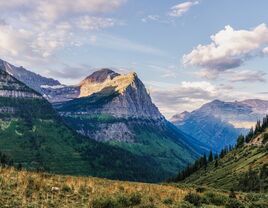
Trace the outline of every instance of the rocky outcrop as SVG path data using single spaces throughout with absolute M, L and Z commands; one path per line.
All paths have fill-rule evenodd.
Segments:
M 16 79 L 8 74 L 8 73 L 2 70 L 0 70 L 0 97 L 4 97 L 23 98 L 42 98 L 42 96 L 26 86 Z
M 84 122 L 73 121 L 72 124 L 78 132 L 89 137 L 99 141 L 113 141 L 111 140 L 130 142 L 134 142 L 135 138 L 135 133 L 131 127 L 133 125 L 137 124 L 142 125 L 145 123 L 150 123 L 161 128 L 166 121 L 152 101 L 143 84 L 138 77 L 136 73 L 131 73 L 123 75 L 119 75 L 119 74 L 107 69 L 102 69 L 102 70 L 95 72 L 80 83 L 80 93 L 79 98 L 68 102 L 65 102 L 55 106 L 62 116 L 68 118 L 72 117 L 81 119 L 94 116 L 98 117 L 102 115 L 109 116 L 111 119 L 99 123 L 90 121 L 88 119 Z M 90 125 L 94 125 L 96 130 L 90 128 Z
M 98 125 L 97 126 L 97 130 L 95 131 L 90 130 L 92 129 L 82 129 L 78 130 L 79 133 L 84 135 L 90 138 L 94 138 L 97 141 L 107 142 L 108 141 L 114 141 L 116 137 L 116 141 L 122 142 L 126 142 L 131 143 L 135 142 L 135 136 L 131 130 L 130 130 L 128 125 L 124 122 L 116 122 L 114 123 L 101 123 Z
M 76 98 L 79 97 L 80 93 L 80 89 L 79 85 L 77 86 L 69 86 L 63 85 L 58 81 L 51 78 L 47 78 L 35 73 L 28 70 L 22 67 L 17 67 L 5 61 L 1 60 L 0 61 L 0 68 L 5 71 L 9 74 L 25 84 L 32 89 L 33 89 L 37 92 L 38 92 L 51 103 L 62 102 L 68 101 Z
M 5 71 L 9 74 L 25 84 L 29 87 L 42 94 L 42 90 L 41 86 L 44 85 L 52 86 L 59 85 L 60 85 L 59 81 L 49 78 L 47 78 L 32 72 L 27 70 L 21 66 L 22 67 L 17 67 L 5 61 L 1 60 L 0 61 L 0 68 Z
M 41 96 L 34 93 L 28 92 L 19 91 L 7 90 L 0 90 L 0 97 L 7 97 L 22 98 L 41 98 Z

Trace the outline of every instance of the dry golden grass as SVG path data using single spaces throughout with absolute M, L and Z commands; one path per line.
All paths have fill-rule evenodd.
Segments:
M 128 197 L 134 194 L 140 194 L 141 198 L 141 203 L 133 207 L 151 207 L 148 205 L 154 205 L 154 207 L 171 207 L 165 203 L 165 200 L 170 199 L 174 205 L 181 202 L 187 193 L 192 190 L 188 188 L 179 188 L 169 185 L 165 185 L 149 184 L 129 182 L 115 181 L 90 177 L 77 177 L 53 175 L 45 173 L 39 173 L 24 171 L 18 171 L 13 168 L 0 168 L 0 207 L 63 207 L 93 207 L 92 204 L 94 200 L 101 198 L 114 198 L 122 196 Z

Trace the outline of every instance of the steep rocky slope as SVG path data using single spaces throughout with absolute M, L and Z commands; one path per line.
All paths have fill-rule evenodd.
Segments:
M 157 166 L 158 163 L 152 158 L 135 155 L 121 148 L 112 146 L 89 139 L 77 134 L 65 125 L 49 103 L 42 96 L 2 70 L 0 70 L 0 152 L 6 154 L 14 161 L 14 165 L 21 163 L 23 167 L 30 169 L 43 169 L 54 172 L 63 174 L 82 175 L 91 175 L 116 179 L 146 181 L 160 181 L 166 176 L 171 175 L 169 171 Z
M 247 100 L 239 102 L 224 102 L 219 100 L 215 100 L 202 106 L 202 107 L 190 113 L 186 112 L 174 116 L 171 120 L 177 127 L 183 131 L 188 132 L 194 137 L 199 139 L 204 143 L 208 144 L 208 146 L 214 150 L 219 151 L 225 146 L 234 144 L 238 135 L 246 133 L 250 128 L 254 126 L 257 120 L 262 118 L 266 114 L 268 110 L 268 106 L 267 101 L 257 100 Z
M 7 62 L 0 59 L 0 66 L 2 70 L 6 71 L 6 72 L 25 84 L 32 89 L 33 89 L 37 92 L 38 92 L 44 97 L 51 102 L 67 101 L 68 100 L 75 98 L 79 96 L 79 87 L 77 86 L 69 86 L 63 85 L 58 81 L 51 78 L 47 78 L 45 77 L 30 71 L 22 67 L 17 67 Z
M 66 102 L 54 104 L 55 108 L 69 125 L 78 132 L 84 135 L 99 141 L 104 141 L 123 148 L 139 156 L 147 156 L 154 158 L 158 161 L 158 165 L 173 174 L 177 167 L 180 169 L 190 162 L 200 154 L 207 151 L 202 143 L 187 135 L 179 130 L 165 119 L 153 103 L 143 84 L 134 72 L 124 75 L 120 75 L 108 69 L 102 69 L 92 74 L 80 83 L 80 93 L 79 98 Z

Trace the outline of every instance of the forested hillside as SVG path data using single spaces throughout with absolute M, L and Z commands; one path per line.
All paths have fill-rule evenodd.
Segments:
M 213 155 L 211 152 L 208 157 L 205 155 L 199 159 L 193 164 L 188 166 L 185 170 L 179 173 L 173 180 L 182 182 L 215 187 L 219 187 L 230 190 L 231 189 L 248 192 L 254 191 L 255 192 L 268 192 L 268 117 L 263 118 L 263 122 L 258 121 L 254 130 L 252 128 L 247 136 L 239 136 L 236 146 L 223 149 L 219 155 Z

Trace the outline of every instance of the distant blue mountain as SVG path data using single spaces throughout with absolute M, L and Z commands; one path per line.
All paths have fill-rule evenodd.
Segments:
M 211 102 L 204 105 L 200 108 L 191 112 L 183 112 L 183 113 L 174 115 L 171 120 L 179 129 L 185 132 L 198 139 L 208 147 L 216 151 L 220 151 L 224 146 L 231 145 L 235 144 L 237 138 L 240 134 L 244 134 L 253 126 L 254 126 L 257 120 L 262 119 L 262 117 L 268 113 L 268 101 L 261 100 L 255 99 L 238 102 L 224 102 L 219 100 L 215 100 Z

